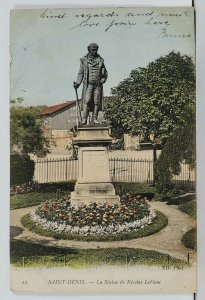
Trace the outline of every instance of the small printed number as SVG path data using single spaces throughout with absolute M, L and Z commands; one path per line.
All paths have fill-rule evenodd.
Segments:
M 27 285 L 27 281 L 22 281 L 23 286 L 24 285 Z

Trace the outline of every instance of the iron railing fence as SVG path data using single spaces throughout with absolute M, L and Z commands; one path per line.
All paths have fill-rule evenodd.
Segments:
M 77 179 L 78 175 L 78 160 L 74 160 L 69 158 L 61 158 L 59 159 L 39 159 L 35 161 L 35 165 L 34 180 L 35 180 L 39 183 L 60 182 L 66 181 L 73 180 Z
M 142 183 L 144 182 L 148 183 L 152 183 L 153 181 L 153 161 L 150 159 L 146 159 L 124 158 L 110 158 L 109 163 L 110 161 L 110 172 L 111 180 L 114 182 L 135 182 Z
M 153 159 L 123 158 L 109 158 L 110 172 L 110 177 L 112 182 L 127 182 L 146 183 L 153 184 Z M 39 159 L 35 161 L 35 168 L 34 179 L 39 183 L 60 182 L 72 180 L 76 180 L 78 177 L 78 160 L 67 158 L 62 158 L 58 159 Z M 181 170 L 180 174 L 173 177 L 173 183 L 177 185 L 182 186 L 195 187 L 195 170 L 190 168 L 188 164 L 182 163 L 181 166 Z

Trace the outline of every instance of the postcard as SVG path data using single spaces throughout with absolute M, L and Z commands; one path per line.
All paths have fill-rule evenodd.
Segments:
M 195 31 L 194 8 L 182 7 L 105 7 L 92 8 L 11 9 L 10 20 L 10 137 L 11 151 L 10 208 L 10 252 L 11 288 L 12 292 L 53 293 L 195 293 L 197 256 L 196 241 L 196 194 L 195 107 L 196 103 L 195 86 Z

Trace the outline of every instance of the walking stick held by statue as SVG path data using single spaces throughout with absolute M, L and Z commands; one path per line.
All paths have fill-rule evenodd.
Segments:
M 80 118 L 80 122 L 82 122 L 81 110 L 80 109 L 78 95 L 77 89 L 74 85 L 75 93 L 76 91 L 76 96 L 77 106 Z M 74 84 L 75 86 L 75 81 Z

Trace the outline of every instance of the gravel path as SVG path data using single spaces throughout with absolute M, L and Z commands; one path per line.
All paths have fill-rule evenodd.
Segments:
M 32 232 L 23 227 L 20 221 L 21 217 L 35 209 L 35 207 L 31 207 L 19 209 L 11 210 L 10 225 L 11 223 L 11 237 L 19 240 L 37 243 L 47 246 L 53 246 L 67 248 L 90 249 L 115 247 L 139 248 L 149 250 L 154 250 L 159 252 L 168 254 L 174 257 L 182 259 L 187 259 L 188 251 L 190 255 L 191 261 L 194 261 L 196 257 L 196 253 L 185 248 L 181 242 L 181 239 L 184 233 L 196 225 L 196 221 L 186 214 L 180 211 L 175 205 L 169 206 L 162 202 L 155 202 L 150 203 L 152 207 L 164 213 L 168 218 L 168 226 L 153 235 L 131 240 L 122 241 L 104 242 L 85 242 L 70 240 L 57 240 L 51 237 L 43 237 Z

